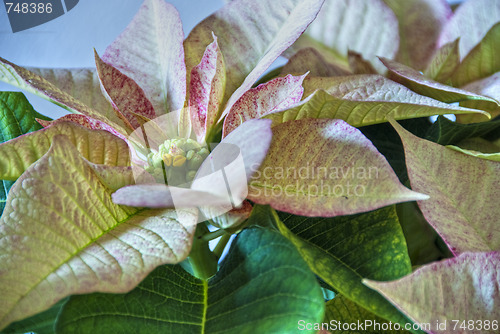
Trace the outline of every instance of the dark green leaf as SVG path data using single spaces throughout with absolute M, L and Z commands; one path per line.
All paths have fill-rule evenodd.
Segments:
M 405 241 L 394 206 L 390 206 L 368 213 L 330 218 L 313 218 L 296 216 L 281 212 L 276 218 L 280 231 L 295 244 L 306 261 L 314 272 L 341 294 L 352 301 L 380 317 L 403 324 L 409 322 L 397 309 L 381 296 L 362 284 L 362 278 L 373 277 L 383 281 L 397 279 L 411 272 L 411 265 Z
M 45 117 L 36 112 L 25 97 L 23 93 L 17 92 L 0 92 L 0 142 L 4 142 L 29 132 L 43 128 L 34 118 L 45 118 Z
M 403 330 L 382 330 L 382 328 L 389 328 L 389 322 L 373 314 L 341 295 L 337 295 L 335 298 L 326 303 L 325 316 L 324 322 L 330 324 L 330 330 L 335 333 L 362 334 L 405 334 L 410 332 Z M 355 324 L 357 328 L 353 330 L 354 326 L 348 329 L 341 324 Z M 360 322 L 363 326 L 361 327 L 357 325 Z M 392 329 L 396 326 L 393 322 Z
M 430 140 L 442 145 L 454 145 L 466 139 L 477 137 L 487 136 L 500 127 L 500 119 L 487 122 L 468 124 L 463 124 L 454 122 L 442 116 L 439 116 L 436 122 L 429 128 L 425 137 Z
M 64 299 L 59 302 L 53 306 L 49 309 L 45 311 L 23 320 L 13 323 L 1 332 L 3 334 L 15 334 L 22 333 L 33 332 L 37 334 L 52 334 L 56 331 L 54 327 L 56 320 L 57 316 L 62 307 L 67 300 L 68 299 Z
M 404 202 L 406 203 L 401 203 L 396 206 L 398 216 L 406 241 L 410 258 L 413 266 L 423 265 L 435 261 L 440 260 L 446 257 L 452 256 L 449 251 L 445 252 L 447 248 L 441 249 L 440 244 L 442 241 L 440 237 L 425 219 L 415 202 Z
M 277 232 L 265 228 L 255 227 L 242 231 L 233 243 L 230 251 L 219 272 L 211 279 L 207 281 L 197 279 L 186 272 L 179 266 L 163 266 L 156 269 L 135 289 L 126 295 L 110 294 L 95 294 L 72 297 L 62 312 L 57 328 L 60 333 L 189 333 L 288 333 L 297 332 L 297 324 L 300 319 L 309 322 L 320 322 L 323 317 L 324 305 L 322 294 L 316 279 L 293 245 Z M 250 219 L 270 219 L 260 214 Z
M 0 92 L 0 143 L 2 143 L 29 132 L 43 128 L 40 124 L 36 122 L 35 118 L 47 119 L 46 117 L 37 113 L 30 104 L 22 92 Z M 8 191 L 14 182 L 0 180 L 0 216 L 4 209 Z
M 6 202 L 7 198 L 7 195 L 10 189 L 14 183 L 13 181 L 0 180 L 0 215 L 1 215 L 5 207 Z
M 386 158 L 403 184 L 408 180 L 407 172 L 404 157 L 404 150 L 400 139 L 396 132 L 388 122 L 380 124 L 362 127 L 359 129 L 375 146 Z M 419 136 L 424 136 L 431 124 L 428 118 L 420 118 L 416 119 L 399 121 L 399 123 L 411 132 Z

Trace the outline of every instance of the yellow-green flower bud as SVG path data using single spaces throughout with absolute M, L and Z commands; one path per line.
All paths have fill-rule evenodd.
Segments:
M 161 157 L 160 157 L 156 154 L 155 153 L 152 157 L 152 165 L 156 168 L 162 168 L 162 161 Z
M 184 145 L 183 144 L 183 148 L 185 151 L 194 150 L 199 150 L 201 146 L 200 145 L 199 143 L 192 139 L 187 139 Z
M 181 147 L 176 146 L 172 146 L 169 150 L 169 153 L 175 156 L 179 156 L 180 155 L 185 156 L 186 153 L 185 152 Z
M 195 154 L 195 150 L 192 149 L 190 150 L 186 153 L 186 158 L 187 160 L 191 160 Z
M 172 165 L 176 167 L 179 167 L 183 165 L 186 161 L 186 157 L 185 157 L 181 155 L 177 155 L 173 157 L 173 160 Z
M 159 145 L 158 152 L 152 152 L 147 155 L 148 166 L 144 169 L 152 174 L 158 182 L 168 182 L 168 184 L 177 186 L 192 181 L 202 163 L 210 153 L 207 148 L 201 145 L 193 139 L 179 138 L 172 138 Z M 166 175 L 167 180 L 164 180 Z
M 204 159 L 206 159 L 210 153 L 208 149 L 206 147 L 202 147 L 198 152 L 199 155 Z
M 163 155 L 163 160 L 162 158 L 163 162 L 164 160 L 165 166 L 171 166 L 173 162 L 173 157 L 172 155 L 167 153 Z
M 193 157 L 188 161 L 187 166 L 187 168 L 192 171 L 197 171 L 205 159 L 199 154 L 197 153 L 193 155 Z
M 191 170 L 186 173 L 186 181 L 189 182 L 193 181 L 196 175 L 196 171 Z

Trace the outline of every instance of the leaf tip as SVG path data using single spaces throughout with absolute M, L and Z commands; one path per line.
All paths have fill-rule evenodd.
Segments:
M 421 193 L 413 191 L 412 191 L 414 195 L 415 196 L 417 201 L 427 200 L 430 199 L 430 196 L 426 194 Z

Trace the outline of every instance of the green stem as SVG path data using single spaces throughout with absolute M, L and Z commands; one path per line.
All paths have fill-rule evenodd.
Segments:
M 206 135 L 205 142 L 208 144 L 215 143 L 219 143 L 221 140 L 223 124 L 223 119 L 221 119 L 214 127 L 210 129 L 208 133 Z M 207 148 L 211 151 L 210 147 Z
M 189 262 L 191 266 L 194 276 L 201 279 L 205 280 L 209 278 L 214 275 L 217 271 L 217 258 L 211 250 L 210 250 L 208 241 L 203 240 L 203 236 L 210 232 L 205 224 L 206 223 L 199 223 L 197 227 L 193 241 L 193 245 L 189 257 Z
M 211 241 L 228 233 L 223 229 L 218 229 L 218 230 L 204 234 L 201 238 L 201 240 L 206 241 Z
M 215 248 L 214 249 L 213 254 L 218 258 L 216 259 L 220 259 L 225 248 L 231 237 L 231 234 L 224 234 L 218 242 Z

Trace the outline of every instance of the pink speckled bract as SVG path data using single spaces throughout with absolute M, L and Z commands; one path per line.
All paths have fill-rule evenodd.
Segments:
M 414 136 L 396 123 L 392 122 L 403 142 L 407 167 L 412 189 L 424 192 L 430 196 L 430 200 L 418 202 L 419 207 L 427 221 L 440 235 L 453 253 L 500 251 L 500 227 L 497 220 L 500 215 L 500 207 L 497 202 L 500 195 L 500 162 L 484 160 L 458 152 L 429 141 Z
M 430 333 L 498 333 L 492 325 L 494 320 L 498 323 L 500 316 L 500 252 L 481 252 L 479 253 L 464 253 L 457 257 L 426 265 L 413 273 L 398 280 L 389 282 L 378 282 L 364 279 L 364 283 L 370 287 L 378 291 L 409 317 L 417 323 L 431 325 Z M 460 328 L 462 321 L 465 321 L 465 328 L 469 325 L 469 319 L 475 323 L 469 329 Z M 489 321 L 489 330 L 485 330 L 485 323 Z M 442 327 L 437 328 L 438 322 Z
M 248 199 L 260 204 L 269 204 L 275 209 L 305 216 L 317 216 L 330 217 L 358 213 L 372 210 L 395 203 L 414 200 L 424 200 L 428 196 L 409 190 L 403 186 L 386 160 L 360 131 L 341 120 L 319 119 L 302 119 L 302 120 L 286 122 L 273 127 L 273 139 L 266 158 L 250 182 Z

